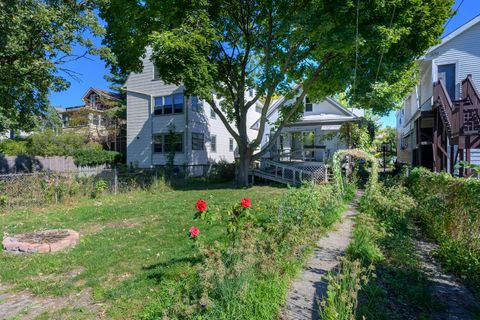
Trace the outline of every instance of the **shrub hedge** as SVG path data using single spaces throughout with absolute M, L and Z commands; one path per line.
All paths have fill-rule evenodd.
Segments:
M 446 173 L 433 173 L 423 168 L 414 168 L 406 181 L 412 195 L 418 203 L 418 207 L 414 215 L 427 235 L 438 243 L 440 247 L 434 252 L 438 259 L 446 269 L 468 280 L 476 289 L 480 291 L 480 180 L 471 178 L 463 178 L 453 177 Z

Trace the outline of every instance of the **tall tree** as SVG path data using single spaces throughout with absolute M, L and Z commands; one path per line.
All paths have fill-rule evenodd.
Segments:
M 98 23 L 94 11 L 94 1 L 86 0 L 1 0 L 0 6 L 0 132 L 6 129 L 14 129 L 30 130 L 35 126 L 37 119 L 42 118 L 49 109 L 48 95 L 50 91 L 60 91 L 66 89 L 69 85 L 69 78 L 78 78 L 78 73 L 68 69 L 66 63 L 79 59 L 91 53 L 96 54 L 100 52 L 85 35 L 102 35 L 104 30 Z
M 443 30 L 443 23 L 451 14 L 452 0 L 230 0 L 188 0 L 164 1 L 102 0 L 101 15 L 108 25 L 105 42 L 116 55 L 116 64 L 113 69 L 125 73 L 142 71 L 141 57 L 145 55 L 147 46 L 153 50 L 151 58 L 158 68 L 161 77 L 166 82 L 185 86 L 187 94 L 193 94 L 205 99 L 216 112 L 238 144 L 240 160 L 238 180 L 246 185 L 249 164 L 264 154 L 273 144 L 286 124 L 295 120 L 303 109 L 303 98 L 308 94 L 311 99 L 319 99 L 346 90 L 351 105 L 372 109 L 375 113 L 387 113 L 409 91 L 414 82 L 415 60 L 437 41 Z M 291 105 L 285 106 L 267 147 L 258 151 L 273 98 L 277 94 L 299 98 Z M 260 98 L 264 104 L 257 138 L 250 141 L 247 134 L 247 112 Z M 256 96 L 251 100 L 245 100 L 244 91 L 249 88 L 256 88 Z M 218 105 L 212 96 L 212 92 L 222 99 Z

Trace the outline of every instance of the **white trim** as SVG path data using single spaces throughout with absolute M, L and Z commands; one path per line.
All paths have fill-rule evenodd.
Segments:
M 453 64 L 455 65 L 455 96 L 454 100 L 455 100 L 459 99 L 460 95 L 460 91 L 459 68 L 459 61 L 460 60 L 457 59 L 453 60 L 449 60 L 441 61 L 443 62 L 437 64 L 437 61 L 435 60 L 432 61 L 432 68 L 433 77 L 432 78 L 434 84 L 438 81 L 438 67 L 441 66 Z M 434 65 L 435 67 L 434 69 L 433 67 Z

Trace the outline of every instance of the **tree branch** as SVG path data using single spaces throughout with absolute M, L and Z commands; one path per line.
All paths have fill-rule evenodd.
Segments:
M 228 132 L 234 137 L 237 142 L 237 144 L 240 144 L 240 137 L 238 134 L 232 127 L 228 120 L 223 113 L 217 106 L 212 96 L 212 99 L 210 99 L 206 100 L 211 107 L 213 108 L 217 115 L 218 115 L 225 126 Z

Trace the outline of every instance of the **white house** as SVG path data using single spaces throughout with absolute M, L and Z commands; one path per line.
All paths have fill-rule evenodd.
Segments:
M 441 43 L 429 49 L 425 55 L 418 61 L 420 72 L 420 81 L 405 100 L 401 109 L 396 112 L 397 121 L 398 159 L 401 163 L 413 165 L 421 165 L 439 171 L 448 171 L 453 173 L 453 166 L 458 161 L 464 159 L 474 163 L 480 163 L 480 152 L 474 142 L 473 136 L 480 134 L 480 120 L 478 110 L 478 90 L 480 86 L 480 15 L 441 39 Z M 463 128 L 470 128 L 468 132 Z
M 303 115 L 299 121 L 285 126 L 273 147 L 265 156 L 274 160 L 285 161 L 295 160 L 305 162 L 324 162 L 332 156 L 336 150 L 347 148 L 346 144 L 339 139 L 338 135 L 341 125 L 347 122 L 358 121 L 364 114 L 363 110 L 346 108 L 333 98 L 329 97 L 319 102 L 310 101 L 306 96 L 304 103 L 305 108 Z M 288 100 L 284 98 L 279 98 L 271 107 L 267 115 L 267 124 L 264 137 L 261 144 L 262 148 L 267 146 L 271 138 L 270 133 L 273 128 L 274 123 L 278 120 L 280 108 L 284 105 L 289 105 L 293 104 L 296 98 Z M 258 130 L 259 124 L 259 120 L 251 127 Z
M 149 57 L 150 50 L 147 50 L 147 54 L 143 61 L 143 71 L 139 73 L 131 73 L 124 86 L 127 96 L 127 164 L 144 168 L 165 165 L 167 153 L 168 133 L 172 129 L 178 134 L 175 148 L 176 152 L 174 161 L 175 165 L 203 165 L 222 160 L 233 162 L 235 158 L 236 143 L 218 116 L 208 104 L 193 96 L 185 96 L 183 87 L 164 83 L 158 76 L 154 66 Z M 258 103 L 249 110 L 247 123 L 250 127 L 259 117 L 262 105 Z M 251 90 L 245 93 L 247 101 L 254 96 L 254 92 Z M 253 138 L 254 130 L 249 130 Z

